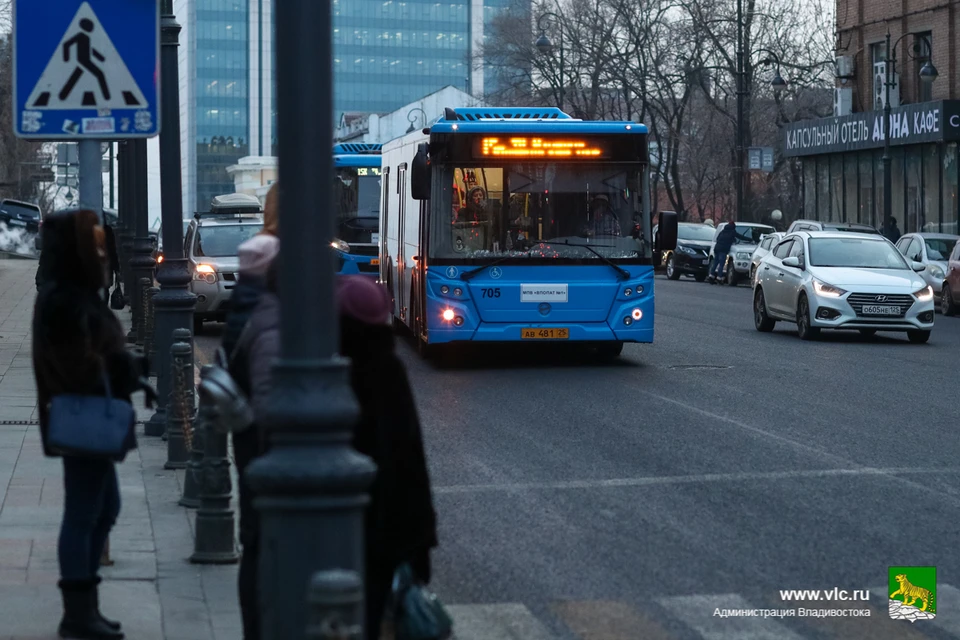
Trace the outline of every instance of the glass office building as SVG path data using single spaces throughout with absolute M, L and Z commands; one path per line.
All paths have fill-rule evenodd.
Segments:
M 183 29 L 180 40 L 181 147 L 184 158 L 184 213 L 188 216 L 199 209 L 205 209 L 214 196 L 234 191 L 234 182 L 225 169 L 245 156 L 277 156 L 276 129 L 274 19 L 274 0 L 175 0 L 175 13 Z M 450 85 L 476 95 L 484 93 L 484 64 L 470 64 L 484 38 L 484 27 L 510 0 L 459 0 L 443 2 L 408 0 L 333 0 L 334 26 L 334 125 L 343 113 L 386 113 Z

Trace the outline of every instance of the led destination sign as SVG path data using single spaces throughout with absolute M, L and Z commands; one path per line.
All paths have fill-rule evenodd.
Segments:
M 528 137 L 508 136 L 510 137 L 485 137 L 480 140 L 478 146 L 479 156 L 490 158 L 498 157 L 509 158 L 543 158 L 598 159 L 605 156 L 604 151 L 594 142 L 587 140 L 566 137 L 562 138 Z

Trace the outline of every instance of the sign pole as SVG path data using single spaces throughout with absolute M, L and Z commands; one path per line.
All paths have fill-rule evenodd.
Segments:
M 102 179 L 101 144 L 99 140 L 81 140 L 79 144 L 79 173 L 78 177 L 79 203 L 80 208 L 89 209 L 97 213 L 99 220 L 103 224 Z

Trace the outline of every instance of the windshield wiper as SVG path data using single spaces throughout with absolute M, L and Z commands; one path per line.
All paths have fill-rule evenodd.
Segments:
M 570 243 L 568 239 L 561 243 L 551 243 L 554 244 L 561 244 L 567 246 L 586 248 L 603 261 L 617 271 L 621 280 L 629 279 L 631 276 L 629 272 L 616 264 L 611 260 L 597 251 L 589 244 Z M 611 245 L 595 245 L 603 247 L 612 248 L 614 247 Z
M 469 271 L 464 272 L 460 275 L 460 279 L 464 281 L 468 281 L 486 269 L 495 265 L 516 257 L 514 254 L 509 256 L 504 256 L 481 266 L 475 268 Z

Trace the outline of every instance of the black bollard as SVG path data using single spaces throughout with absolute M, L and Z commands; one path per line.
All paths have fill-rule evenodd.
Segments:
M 152 285 L 152 281 L 146 277 L 142 277 L 138 281 L 139 294 L 137 298 L 139 302 L 139 313 L 134 318 L 137 345 L 143 347 L 145 352 L 148 350 L 145 348 L 146 328 L 146 320 L 148 312 L 148 291 Z
M 193 564 L 232 564 L 238 562 L 239 556 L 236 546 L 234 514 L 230 506 L 232 489 L 226 434 L 215 429 L 216 412 L 212 410 L 204 413 L 204 421 L 196 427 L 204 430 L 203 482 L 200 492 L 200 506 L 197 510 L 195 532 L 195 551 L 190 560 Z
M 168 405 L 166 434 L 168 458 L 164 469 L 185 469 L 189 458 L 188 452 L 193 429 L 192 425 L 195 408 L 195 393 L 192 334 L 189 329 L 176 329 L 173 333 L 173 343 L 171 347 L 171 387 Z
M 359 575 L 356 571 L 336 570 L 328 570 L 315 573 L 310 581 L 307 594 L 308 620 L 306 640 L 363 640 L 363 627 L 361 623 L 364 613 L 363 604 L 363 585 Z
M 157 372 L 156 359 L 155 328 L 154 303 L 153 298 L 159 292 L 159 288 L 155 287 L 151 287 L 146 291 L 147 303 L 147 312 L 145 324 L 145 338 L 144 351 L 146 355 L 149 366 L 149 374 L 155 377 Z
M 187 464 L 182 498 L 179 502 L 180 506 L 193 509 L 200 508 L 200 494 L 203 482 L 205 443 L 207 430 L 204 425 L 213 424 L 215 415 L 211 410 L 210 402 L 204 399 L 204 395 L 200 393 L 200 399 L 191 439 L 190 458 Z

